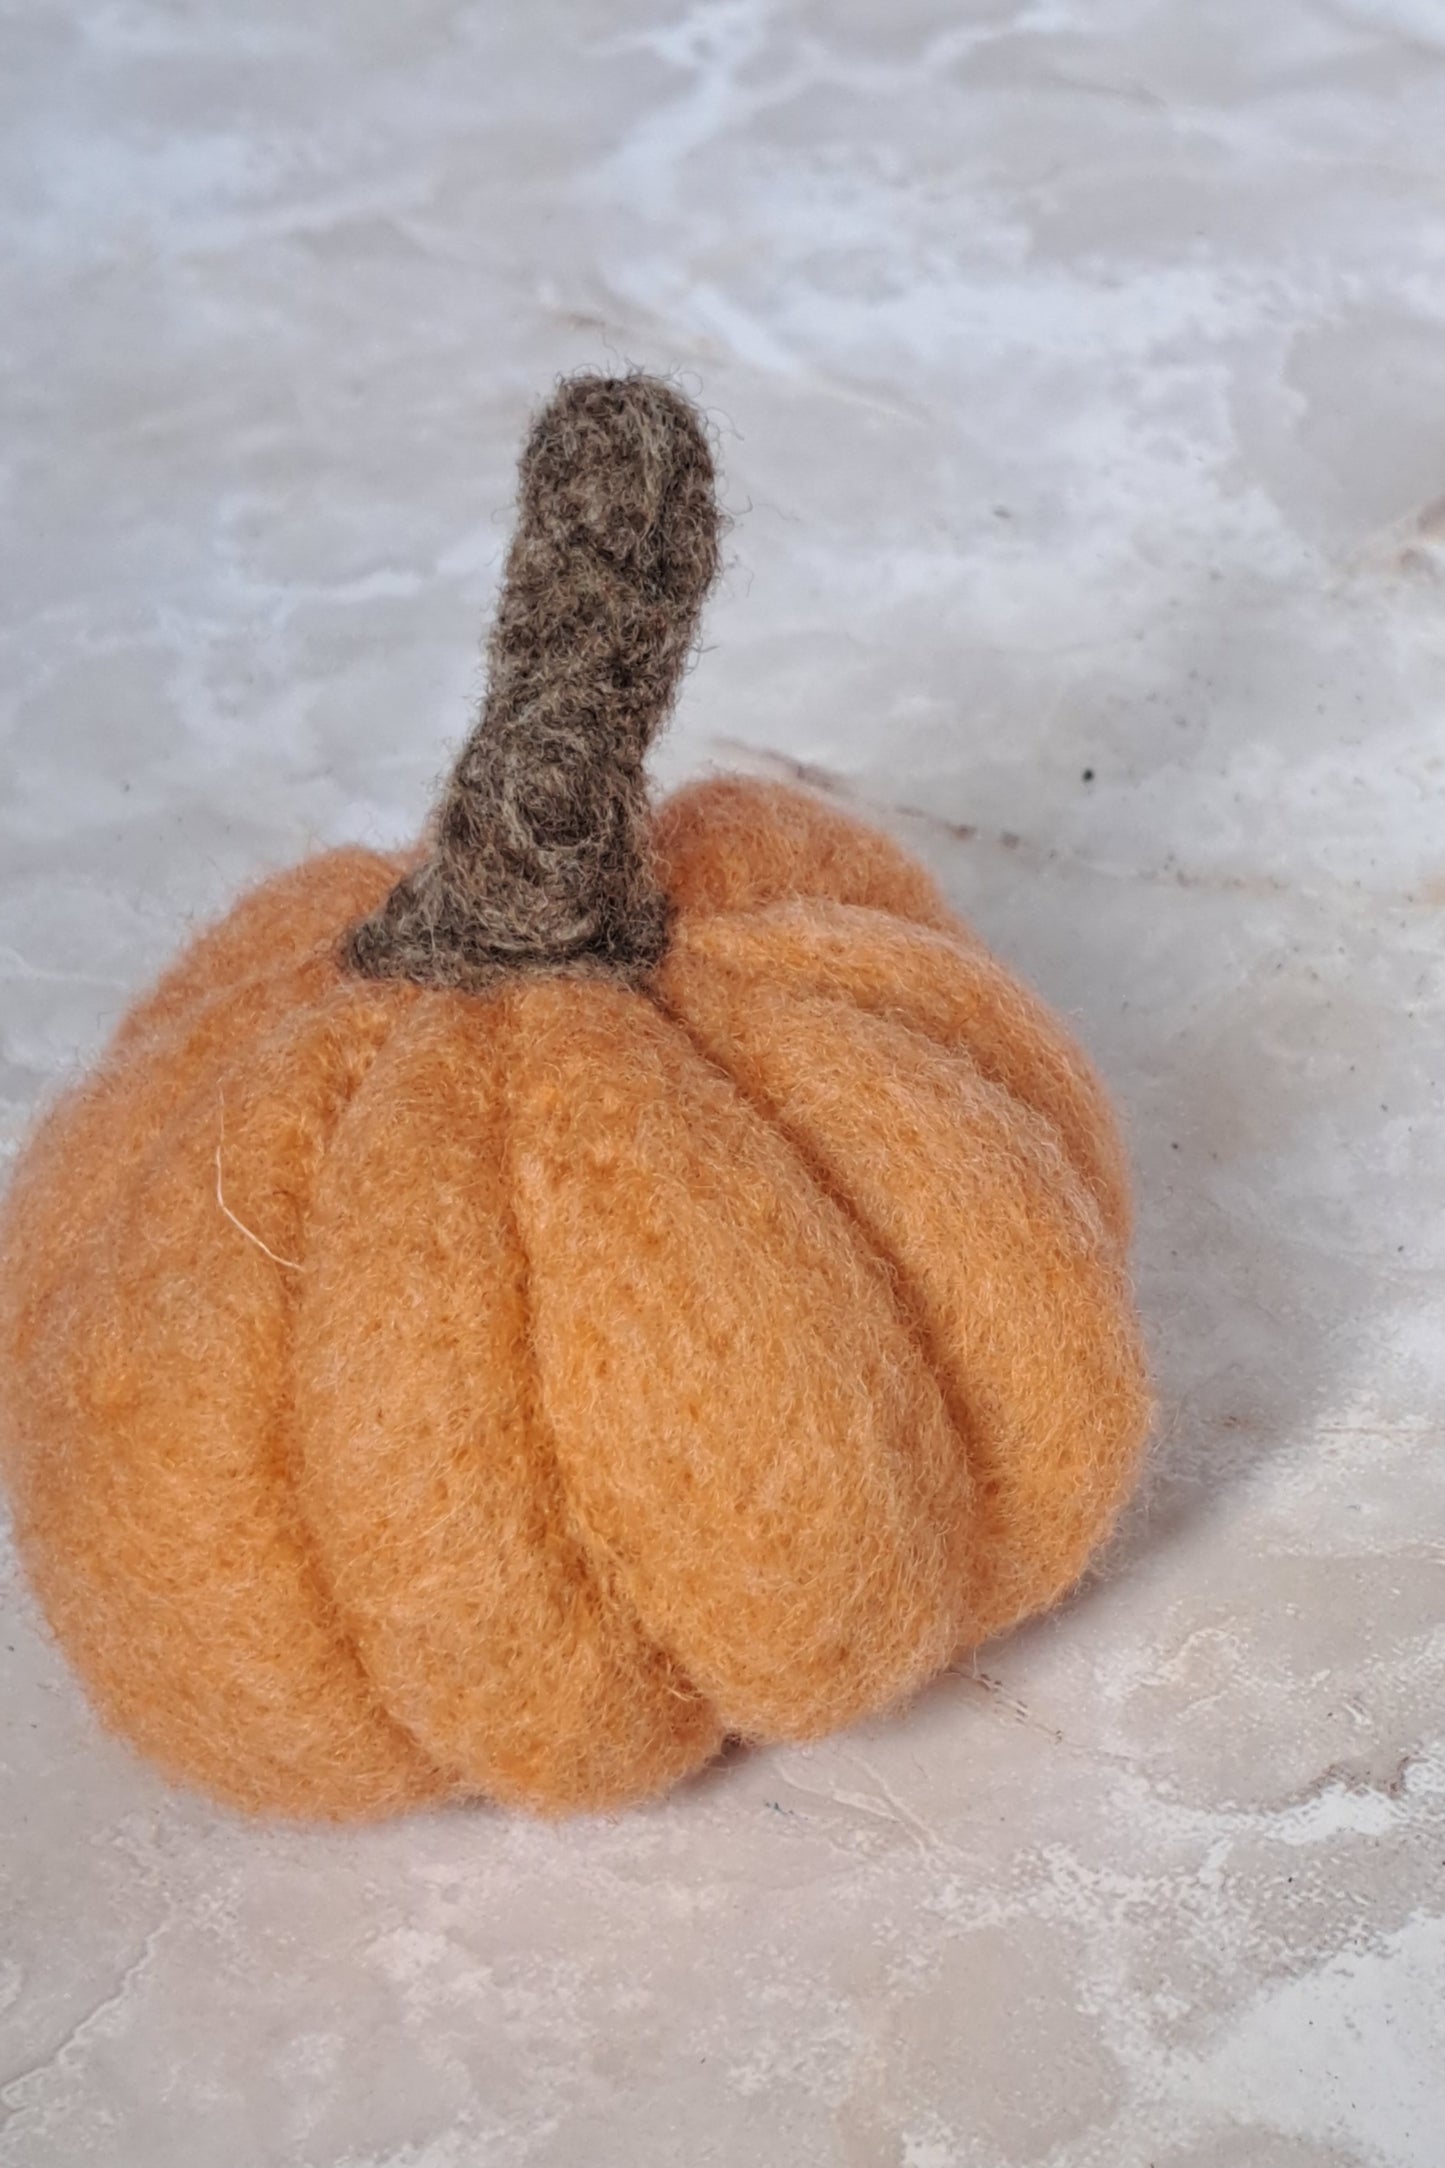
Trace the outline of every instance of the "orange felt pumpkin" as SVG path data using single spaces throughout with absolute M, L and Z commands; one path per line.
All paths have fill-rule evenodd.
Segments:
M 695 785 L 649 815 L 640 778 L 717 559 L 710 462 L 692 413 L 668 388 L 641 377 L 568 384 L 534 430 L 491 657 L 491 694 L 423 851 L 403 861 L 356 849 L 327 853 L 253 890 L 126 1018 L 98 1071 L 49 1115 L 17 1172 L 4 1233 L 4 1460 L 23 1554 L 47 1615 L 105 1717 L 169 1769 L 246 1808 L 346 1818 L 467 1793 L 556 1812 L 656 1793 L 705 1761 L 725 1737 L 812 1738 L 905 1695 L 960 1651 L 1052 1601 L 1076 1579 L 1136 1473 L 1148 1401 L 1125 1275 L 1126 1179 L 1102 1092 L 1063 1030 L 952 918 L 928 878 L 887 840 L 802 794 L 738 778 Z

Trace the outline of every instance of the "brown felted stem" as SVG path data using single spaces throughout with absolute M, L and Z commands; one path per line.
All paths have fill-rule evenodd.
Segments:
M 600 969 L 633 979 L 654 967 L 667 944 L 667 906 L 650 864 L 644 755 L 666 717 L 694 637 L 701 604 L 717 570 L 719 523 L 712 462 L 699 418 L 686 400 L 661 381 L 636 373 L 622 378 L 584 377 L 565 383 L 536 421 L 520 463 L 520 511 L 489 649 L 489 685 L 481 718 L 462 750 L 434 820 L 430 853 L 346 939 L 345 961 L 363 976 L 406 978 L 425 985 L 483 989 L 516 970 Z

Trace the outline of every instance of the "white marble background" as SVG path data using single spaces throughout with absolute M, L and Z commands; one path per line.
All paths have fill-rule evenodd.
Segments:
M 405 836 L 468 715 L 524 414 L 559 370 L 629 360 L 680 370 L 714 416 L 736 515 L 730 569 L 662 771 L 736 762 L 811 778 L 873 811 L 926 856 L 991 940 L 1075 1019 L 1125 1106 L 1142 1192 L 1139 1276 L 1164 1403 L 1154 1480 L 1101 1577 L 1055 1618 L 989 1651 L 903 1716 L 815 1749 L 733 1757 L 665 1806 L 613 1822 L 542 1828 L 476 1810 L 341 1834 L 248 1827 L 168 1789 L 99 1733 L 7 1568 L 0 1776 L 0 2165 L 45 2168 L 1437 2168 L 1445 2158 L 1445 1318 L 1445 977 L 1445 0 L 516 0 L 11 0 L 1 9 L 0 1101 L 11 1140 L 198 916 L 317 841 Z

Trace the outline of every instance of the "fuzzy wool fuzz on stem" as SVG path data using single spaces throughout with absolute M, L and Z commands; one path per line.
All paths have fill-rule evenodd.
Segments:
M 669 711 L 719 559 L 713 464 L 699 418 L 683 396 L 656 378 L 636 374 L 620 378 L 582 377 L 566 382 L 536 420 L 520 464 L 520 510 L 489 650 L 489 687 L 481 718 L 462 751 L 439 808 L 432 853 L 346 941 L 345 961 L 363 976 L 479 990 L 520 969 L 582 970 L 635 979 L 656 965 L 667 942 L 667 908 L 648 853 L 644 756 Z

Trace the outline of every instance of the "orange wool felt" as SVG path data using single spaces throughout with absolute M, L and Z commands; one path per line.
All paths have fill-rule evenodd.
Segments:
M 1149 1402 L 1126 1276 L 1126 1175 L 1102 1090 L 1064 1030 L 952 917 L 927 876 L 887 839 L 797 791 L 731 778 L 688 787 L 656 812 L 628 881 L 665 897 L 666 949 L 639 965 L 585 932 L 466 985 L 419 980 L 413 960 L 419 858 L 331 851 L 255 888 L 128 1015 L 98 1070 L 48 1115 L 17 1171 L 3 1229 L 3 1457 L 22 1553 L 47 1616 L 105 1719 L 177 1775 L 247 1809 L 347 1819 L 470 1794 L 549 1812 L 612 1806 L 661 1791 L 709 1759 L 724 1738 L 807 1740 L 899 1700 L 961 1652 L 1058 1598 L 1077 1578 L 1137 1473 Z M 363 967 L 347 938 L 405 893 L 405 966 Z M 618 427 L 634 431 L 637 377 L 617 386 Z

